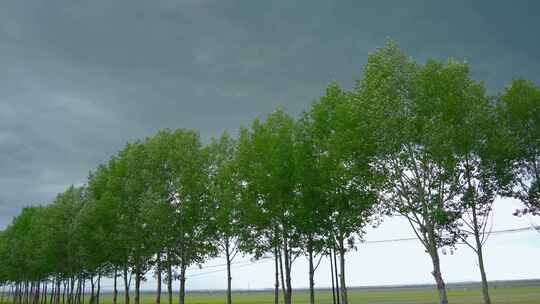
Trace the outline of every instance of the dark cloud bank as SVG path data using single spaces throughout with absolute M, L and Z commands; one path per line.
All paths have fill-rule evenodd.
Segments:
M 514 77 L 525 77 L 540 83 L 540 42 L 535 33 L 540 26 L 538 1 L 387 1 L 238 1 L 168 0 L 164 1 L 104 0 L 82 1 L 63 0 L 33 1 L 5 0 L 0 3 L 0 198 L 0 229 L 25 205 L 45 203 L 70 184 L 83 182 L 89 170 L 105 161 L 127 141 L 149 135 L 161 128 L 196 128 L 205 140 L 227 129 L 232 131 L 281 104 L 291 113 L 298 113 L 323 92 L 325 86 L 333 79 L 348 88 L 358 79 L 369 52 L 383 45 L 388 38 L 396 40 L 407 53 L 417 59 L 454 57 L 469 60 L 474 76 L 485 81 L 491 92 L 497 92 Z

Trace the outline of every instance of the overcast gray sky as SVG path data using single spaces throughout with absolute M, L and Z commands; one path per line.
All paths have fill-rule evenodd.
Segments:
M 445 60 L 449 57 L 469 60 L 474 78 L 485 81 L 491 93 L 498 92 L 515 77 L 525 77 L 540 84 L 540 1 L 313 1 L 101 0 L 84 1 L 62 0 L 1 0 L 0 9 L 0 230 L 26 205 L 46 203 L 69 185 L 82 183 L 90 170 L 105 161 L 128 141 L 149 135 L 161 128 L 195 128 L 205 140 L 226 130 L 232 131 L 280 105 L 293 114 L 307 108 L 312 101 L 322 94 L 326 85 L 334 80 L 348 89 L 360 77 L 369 52 L 393 39 L 412 57 L 421 61 L 431 57 Z M 397 283 L 431 282 L 428 259 L 414 242 L 391 251 L 401 263 L 404 257 L 411 261 L 398 273 L 390 267 L 362 260 L 379 257 L 391 248 L 369 245 L 351 257 L 351 281 L 353 285 Z M 511 238 L 507 236 L 494 237 L 490 246 L 500 245 L 487 253 L 489 279 L 501 279 L 540 276 L 538 262 L 531 265 L 524 257 L 539 257 L 540 236 L 531 232 Z M 450 281 L 477 279 L 474 261 L 465 248 L 446 260 Z M 272 266 L 263 263 L 240 269 L 244 274 L 234 280 L 235 287 L 270 287 L 272 278 L 253 275 Z M 509 216 L 516 202 L 497 203 L 498 228 L 521 227 L 529 222 Z M 367 238 L 410 236 L 408 228 L 397 219 L 387 221 Z M 219 274 L 190 279 L 191 287 L 218 288 L 226 285 Z M 307 287 L 306 276 L 298 272 L 296 285 Z M 321 286 L 330 284 L 321 277 Z

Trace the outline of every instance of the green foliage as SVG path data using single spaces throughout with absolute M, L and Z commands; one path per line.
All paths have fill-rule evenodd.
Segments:
M 295 199 L 295 186 L 294 139 L 293 135 L 294 125 L 294 120 L 280 109 L 268 116 L 267 120 L 263 123 L 256 119 L 250 130 L 242 129 L 238 144 L 236 159 L 240 181 L 242 200 L 242 221 L 246 226 L 243 237 L 248 245 L 251 240 L 251 249 L 245 249 L 260 256 L 281 242 L 282 238 L 292 238 L 292 210 Z
M 518 79 L 513 82 L 497 100 L 497 122 L 499 127 L 497 135 L 492 142 L 493 153 L 491 157 L 495 165 L 498 181 L 506 190 L 506 194 L 521 200 L 527 207 L 521 212 L 540 216 L 540 88 L 526 80 Z
M 370 168 L 371 159 L 374 155 L 372 147 L 365 144 L 367 135 L 353 111 L 353 96 L 340 89 L 335 83 L 327 87 L 326 94 L 319 101 L 313 104 L 312 109 L 306 116 L 304 120 L 309 129 L 311 141 L 312 156 L 317 168 L 318 188 L 321 202 L 321 206 L 317 209 L 323 212 L 322 221 L 327 229 L 327 235 L 338 240 L 338 247 L 345 239 L 349 239 L 349 243 L 354 243 L 353 239 L 355 235 L 361 236 L 366 225 L 370 224 L 371 217 L 375 214 L 375 206 L 377 202 L 377 186 L 378 182 L 377 173 Z M 334 243 L 333 239 L 329 244 Z
M 242 227 L 240 220 L 240 205 L 241 201 L 240 188 L 241 187 L 236 164 L 234 160 L 236 148 L 236 141 L 228 134 L 224 132 L 219 139 L 213 139 L 207 148 L 207 152 L 209 156 L 209 185 L 210 201 L 213 211 L 212 215 L 214 220 L 216 241 L 220 244 L 222 250 L 225 250 L 226 242 L 231 243 L 226 245 L 236 248 L 228 248 L 234 251 L 238 246 L 240 232 Z
M 392 43 L 385 48 L 381 49 L 370 55 L 363 79 L 358 85 L 356 99 L 359 119 L 365 122 L 367 132 L 376 143 L 379 157 L 373 162 L 373 168 L 385 176 L 386 182 L 383 192 L 385 206 L 389 212 L 397 212 L 407 217 L 426 248 L 432 250 L 440 246 L 451 245 L 456 242 L 457 226 L 455 222 L 457 218 L 460 182 L 452 147 L 448 144 L 448 139 L 457 135 L 447 124 L 458 118 L 462 104 L 456 103 L 469 93 L 462 89 L 472 85 L 467 79 L 467 66 L 451 61 L 445 66 L 434 61 L 429 61 L 423 66 L 418 65 L 403 55 L 396 45 Z

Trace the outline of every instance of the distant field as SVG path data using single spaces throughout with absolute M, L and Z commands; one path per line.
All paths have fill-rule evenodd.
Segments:
M 437 292 L 432 288 L 426 287 L 402 287 L 400 288 L 360 288 L 349 290 L 350 304 L 438 304 Z M 498 285 L 490 291 L 493 304 L 540 304 L 540 285 L 538 281 L 531 284 L 520 284 Z M 449 287 L 449 304 L 483 304 L 480 290 L 477 286 L 463 285 Z M 233 304 L 273 304 L 273 291 L 235 291 L 233 295 Z M 213 291 L 203 292 L 197 291 L 188 293 L 186 300 L 186 304 L 225 304 L 225 293 L 221 291 Z M 316 295 L 316 304 L 332 304 L 331 290 L 317 290 Z M 299 290 L 294 292 L 293 303 L 298 304 L 308 304 L 309 295 L 306 290 Z M 141 304 L 155 304 L 155 293 L 146 292 L 142 294 Z M 112 304 L 111 294 L 104 293 L 99 304 Z M 162 304 L 168 303 L 165 293 L 162 298 Z M 119 294 L 119 304 L 123 304 L 123 295 Z M 174 303 L 178 303 L 176 291 L 174 297 Z M 279 303 L 283 303 L 281 295 Z M 87 296 L 85 303 L 89 303 Z M 131 297 L 131 303 L 135 303 Z
M 350 291 L 349 295 L 351 304 L 432 304 L 437 303 L 437 295 L 436 291 L 430 288 L 381 288 L 377 289 L 355 289 Z M 491 290 L 492 302 L 498 304 L 540 304 L 540 285 L 534 286 L 500 286 L 495 289 Z M 463 287 L 461 288 L 455 287 L 449 289 L 449 298 L 450 304 L 482 304 L 481 291 L 477 288 Z M 273 293 L 270 291 L 254 291 L 252 292 L 239 292 L 233 293 L 233 302 L 239 304 L 273 304 Z M 187 294 L 187 304 L 212 304 L 225 303 L 225 296 L 223 292 L 195 292 Z M 316 303 L 321 304 L 332 304 L 332 294 L 327 290 L 317 291 Z M 308 292 L 303 290 L 295 292 L 293 302 L 299 304 L 303 304 L 308 303 Z M 146 292 L 143 296 L 142 304 L 148 304 L 155 303 L 155 296 Z M 102 304 L 110 304 L 110 297 L 105 296 Z

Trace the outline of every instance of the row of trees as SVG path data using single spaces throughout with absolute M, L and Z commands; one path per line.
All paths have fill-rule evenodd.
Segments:
M 161 303 L 162 283 L 166 284 L 167 303 L 173 303 L 173 282 L 179 282 L 178 302 L 184 304 L 186 275 L 188 268 L 220 255 L 227 259 L 227 303 L 231 304 L 231 265 L 239 253 L 257 259 L 273 256 L 275 264 L 275 304 L 279 302 L 280 286 L 285 304 L 291 304 L 293 292 L 291 272 L 297 257 L 306 256 L 309 262 L 310 303 L 315 303 L 314 275 L 321 257 L 337 253 L 341 304 L 347 304 L 346 254 L 360 243 L 367 227 L 378 225 L 383 216 L 399 214 L 407 219 L 433 264 L 433 273 L 441 303 L 448 303 L 440 262 L 440 249 L 463 241 L 477 253 L 485 303 L 490 303 L 483 253 L 493 201 L 497 195 L 519 198 L 527 207 L 518 213 L 540 214 L 540 90 L 528 81 L 516 80 L 501 95 L 488 97 L 483 84 L 471 79 L 467 64 L 451 60 L 446 64 L 431 60 L 421 65 L 406 57 L 393 42 L 369 55 L 362 80 L 349 92 L 331 83 L 324 95 L 296 119 L 279 109 L 262 121 L 256 119 L 250 127 L 241 129 L 237 139 L 226 134 L 204 146 L 197 133 L 190 130 L 164 130 L 151 137 L 128 144 L 107 163 L 94 170 L 83 187 L 71 187 L 46 206 L 26 208 L 0 236 L 0 282 L 3 302 L 19 304 L 81 304 L 86 290 L 90 289 L 90 304 L 99 304 L 102 277 L 113 279 L 113 304 L 118 303 L 118 285 L 123 286 L 124 303 L 129 304 L 132 288 L 135 304 L 140 304 L 140 286 L 147 276 L 154 275 L 157 283 L 156 304 Z

